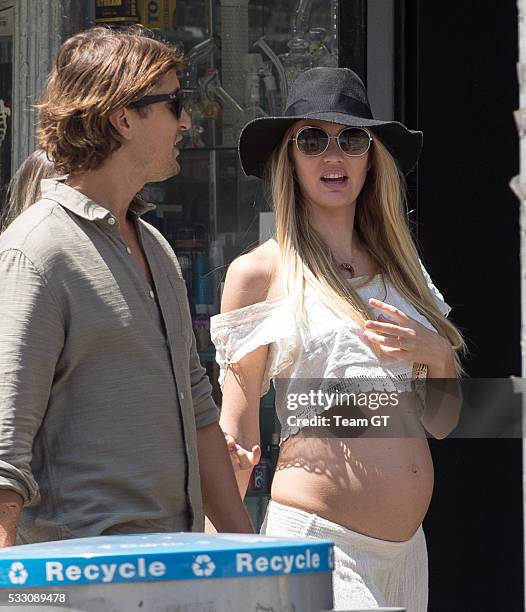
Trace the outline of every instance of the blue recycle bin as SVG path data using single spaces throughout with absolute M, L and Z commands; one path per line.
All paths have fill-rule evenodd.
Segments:
M 222 534 L 164 533 L 86 538 L 11 547 L 0 551 L 0 607 L 16 596 L 17 610 L 47 610 L 101 612 L 139 611 L 152 612 L 157 610 L 178 612 L 260 612 L 266 610 L 298 610 L 312 612 L 332 608 L 333 544 L 328 541 L 312 539 L 289 539 L 250 534 Z

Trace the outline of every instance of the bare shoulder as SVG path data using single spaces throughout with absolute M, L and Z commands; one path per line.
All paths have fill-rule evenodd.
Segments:
M 276 242 L 271 239 L 250 252 L 240 256 L 232 262 L 227 271 L 221 306 L 221 312 L 226 312 L 264 301 L 275 296 L 275 286 L 279 268 L 279 248 Z

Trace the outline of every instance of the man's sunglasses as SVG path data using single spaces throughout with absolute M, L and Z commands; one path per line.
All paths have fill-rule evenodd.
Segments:
M 295 138 L 290 139 L 296 143 L 298 149 L 303 155 L 310 156 L 318 156 L 323 154 L 328 148 L 332 139 L 336 139 L 340 149 L 344 154 L 353 157 L 363 156 L 369 149 L 373 140 L 370 134 L 366 129 L 357 127 L 350 127 L 344 128 L 337 136 L 330 136 L 324 129 L 317 127 L 305 126 L 298 131 Z
M 172 93 L 152 95 L 146 96 L 130 104 L 130 108 L 141 108 L 155 103 L 169 101 L 171 109 L 177 119 L 180 119 L 184 106 L 184 97 L 183 90 L 179 89 L 178 91 Z

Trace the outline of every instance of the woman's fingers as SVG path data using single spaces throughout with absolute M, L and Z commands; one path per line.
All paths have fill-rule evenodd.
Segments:
M 229 434 L 225 433 L 224 432 L 225 439 L 229 452 L 235 450 L 236 442 L 234 437 Z
M 410 328 L 406 328 L 396 324 L 389 323 L 385 323 L 371 320 L 366 322 L 365 327 L 368 330 L 378 333 L 396 336 L 414 337 L 416 334 L 414 330 Z
M 386 313 L 389 318 L 380 313 L 377 320 L 369 320 L 365 322 L 363 336 L 369 341 L 377 345 L 380 351 L 387 355 L 403 358 L 414 362 L 427 364 L 440 363 L 444 361 L 443 339 L 434 331 L 430 330 L 394 306 L 380 300 L 370 298 L 369 303 L 373 308 Z
M 241 470 L 249 469 L 253 467 L 259 463 L 261 456 L 261 448 L 257 445 L 254 446 L 250 452 L 237 444 L 237 457 L 239 460 L 239 465 Z
M 230 457 L 234 468 L 241 468 L 241 463 L 240 459 L 238 455 L 238 448 L 242 448 L 237 445 L 237 444 L 233 436 L 224 432 L 225 439 Z
M 397 308 L 395 306 L 374 298 L 369 298 L 369 304 L 376 309 L 385 312 L 397 322 L 406 323 L 411 320 L 407 315 Z
M 250 451 L 244 448 L 240 445 L 236 443 L 236 439 L 231 435 L 227 433 L 224 433 L 226 443 L 234 468 L 242 470 L 250 469 L 259 463 L 261 456 L 261 449 L 259 445 L 254 445 Z
M 399 349 L 404 349 L 404 340 L 401 336 L 382 335 L 369 330 L 364 331 L 364 336 L 369 340 L 377 343 L 385 347 L 389 347 Z

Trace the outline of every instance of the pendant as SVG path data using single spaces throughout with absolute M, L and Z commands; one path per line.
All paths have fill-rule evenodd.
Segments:
M 339 266 L 341 270 L 346 271 L 350 273 L 351 277 L 353 277 L 355 276 L 355 272 L 353 267 L 351 264 L 347 263 L 343 263 Z

